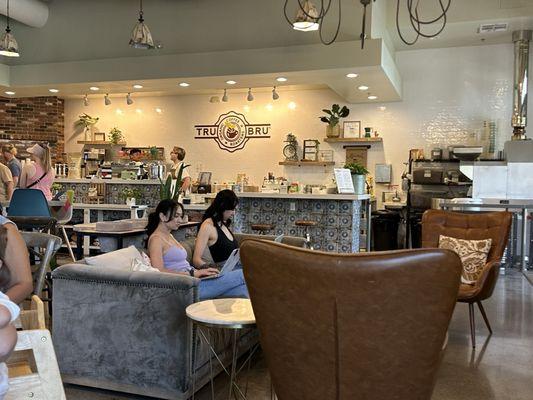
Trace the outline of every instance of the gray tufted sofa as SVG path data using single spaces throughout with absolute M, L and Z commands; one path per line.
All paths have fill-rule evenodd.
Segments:
M 53 272 L 54 288 L 53 317 L 53 339 L 60 369 L 64 382 L 166 399 L 187 399 L 192 395 L 193 389 L 191 374 L 193 362 L 196 367 L 196 391 L 209 381 L 208 350 L 186 316 L 185 308 L 198 300 L 197 279 L 182 275 L 146 272 L 131 272 L 112 270 L 104 266 L 90 266 L 80 262 L 61 266 Z M 216 330 L 216 348 L 221 358 L 227 362 L 231 360 L 229 331 Z M 257 330 L 251 329 L 242 332 L 239 341 L 239 351 L 242 355 L 258 341 Z M 290 245 L 304 246 L 304 238 L 285 237 L 283 242 Z M 194 246 L 194 239 L 183 242 L 190 259 Z M 255 235 L 235 235 L 240 240 Z M 260 237 L 272 240 L 272 236 Z

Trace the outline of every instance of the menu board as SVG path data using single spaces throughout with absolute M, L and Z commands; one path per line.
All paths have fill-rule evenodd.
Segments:
M 351 174 L 349 169 L 339 168 L 335 168 L 334 173 L 337 186 L 337 190 L 339 194 L 351 194 L 355 193 L 354 187 Z

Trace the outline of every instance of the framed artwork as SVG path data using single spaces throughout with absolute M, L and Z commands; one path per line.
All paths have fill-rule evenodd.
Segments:
M 106 140 L 106 136 L 105 132 L 95 132 L 94 135 L 94 141 L 104 141 Z
M 346 138 L 360 138 L 361 136 L 361 121 L 344 121 L 343 124 L 343 137 Z
M 209 185 L 211 182 L 211 177 L 212 173 L 210 172 L 200 172 L 199 175 L 199 184 L 204 185 Z

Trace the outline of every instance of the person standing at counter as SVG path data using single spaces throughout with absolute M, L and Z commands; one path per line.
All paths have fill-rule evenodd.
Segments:
M 9 168 L 4 164 L 0 162 L 0 200 L 5 201 L 10 200 L 14 190 L 14 184 L 11 172 Z
M 170 157 L 173 164 L 171 168 L 170 173 L 173 179 L 177 179 L 179 172 L 181 167 L 185 165 L 183 161 L 185 157 L 186 153 L 184 149 L 180 147 L 175 146 L 171 152 Z M 181 190 L 184 194 L 188 188 L 189 189 L 191 183 L 191 179 L 190 174 L 187 168 L 185 166 L 182 173 L 182 183 Z
M 21 162 L 16 158 L 17 151 L 16 147 L 11 144 L 7 144 L 2 146 L 2 152 L 3 156 L 6 161 L 6 164 L 10 171 L 12 175 L 14 187 L 18 187 L 19 179 L 21 174 L 22 168 Z
M 52 200 L 51 187 L 55 177 L 55 173 L 52 167 L 50 149 L 47 144 L 36 144 L 26 150 L 30 153 L 33 162 L 25 166 L 22 171 L 20 181 L 20 187 L 23 188 L 30 189 L 29 188 L 41 190 L 45 196 L 47 200 Z
M 227 189 L 219 192 L 216 196 L 212 203 L 204 213 L 203 220 L 198 233 L 195 245 L 193 261 L 193 265 L 198 268 L 205 264 L 202 258 L 206 248 L 208 247 L 214 262 L 220 264 L 226 261 L 234 250 L 239 247 L 238 243 L 230 229 L 231 219 L 235 214 L 235 210 L 239 201 L 236 195 L 232 190 Z

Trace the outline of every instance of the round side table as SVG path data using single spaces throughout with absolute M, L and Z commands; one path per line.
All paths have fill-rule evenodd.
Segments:
M 244 394 L 235 381 L 238 372 L 236 368 L 237 360 L 237 337 L 239 330 L 247 327 L 251 327 L 255 325 L 255 318 L 251 304 L 250 299 L 230 298 L 220 299 L 207 300 L 189 305 L 186 309 L 186 314 L 197 327 L 201 338 L 206 342 L 212 354 L 209 359 L 210 365 L 210 376 L 212 397 L 214 400 L 214 394 L 212 360 L 213 356 L 217 359 L 222 368 L 230 377 L 229 394 L 228 399 L 231 399 L 232 391 L 237 399 L 239 398 L 246 399 L 246 389 Z M 218 356 L 216 350 L 210 340 L 211 337 L 210 332 L 206 335 L 202 329 L 204 327 L 208 329 L 231 329 L 233 334 L 232 345 L 232 354 L 231 373 L 226 369 L 222 361 Z M 244 361 L 243 366 L 248 363 L 258 346 L 257 345 L 252 348 L 246 360 Z M 196 368 L 193 364 L 193 400 L 195 390 L 194 386 L 196 375 Z

